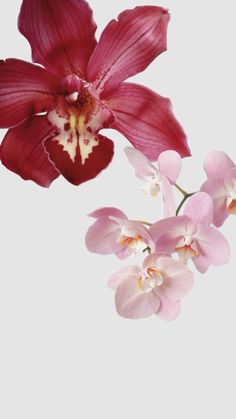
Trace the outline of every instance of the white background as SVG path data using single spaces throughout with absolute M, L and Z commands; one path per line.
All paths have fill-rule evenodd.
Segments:
M 91 221 L 85 215 L 97 207 L 108 205 L 120 207 L 132 218 L 156 220 L 161 213 L 156 202 L 139 194 L 139 181 L 134 177 L 122 149 L 129 143 L 117 133 L 110 131 L 110 136 L 116 143 L 116 155 L 110 167 L 94 180 L 76 188 L 61 178 L 47 191 L 30 182 L 25 182 L 2 166 L 0 172 L 1 203 L 0 208 L 1 219 L 0 334 L 0 419 L 46 419 L 105 418 L 191 419 L 216 417 L 229 419 L 235 418 L 236 410 L 234 401 L 235 375 L 236 270 L 235 217 L 228 220 L 223 229 L 232 246 L 232 262 L 221 268 L 213 268 L 203 276 L 196 273 L 194 290 L 183 302 L 181 316 L 174 322 L 164 322 L 155 317 L 139 321 L 124 320 L 116 314 L 112 292 L 106 286 L 106 279 L 110 274 L 131 261 L 120 262 L 114 257 L 105 257 L 89 254 L 84 246 L 84 235 Z M 188 190 L 196 190 L 204 179 L 202 161 L 205 154 L 212 149 L 224 149 L 236 162 L 235 143 L 235 100 L 236 48 L 235 2 L 228 0 L 221 2 L 210 0 L 186 1 L 162 0 L 161 5 L 171 8 L 172 18 L 169 31 L 169 50 L 155 61 L 144 73 L 135 77 L 135 81 L 149 86 L 163 95 L 171 97 L 178 117 L 188 134 L 193 157 L 185 161 L 180 183 Z M 30 60 L 30 49 L 25 39 L 18 33 L 16 23 L 21 1 L 6 1 L 0 16 L 0 58 L 14 57 Z M 146 3 L 138 0 L 100 1 L 90 0 L 100 32 L 104 25 L 122 10 Z

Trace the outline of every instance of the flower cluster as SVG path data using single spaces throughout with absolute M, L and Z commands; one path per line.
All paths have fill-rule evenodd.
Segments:
M 236 166 L 224 152 L 214 152 L 207 156 L 203 164 L 208 178 L 197 193 L 188 194 L 176 183 L 181 170 L 182 158 L 191 155 L 184 130 L 174 116 L 170 100 L 145 87 L 126 80 L 146 69 L 153 60 L 167 49 L 167 30 L 170 17 L 168 10 L 158 6 L 140 6 L 123 12 L 106 26 L 97 42 L 95 35 L 96 27 L 91 8 L 85 0 L 67 0 L 66 4 L 61 0 L 23 0 L 18 21 L 19 32 L 30 42 L 33 64 L 19 59 L 0 60 L 0 127 L 9 129 L 0 146 L 0 158 L 3 165 L 26 180 L 30 180 L 46 188 L 61 175 L 74 185 L 78 185 L 95 177 L 110 164 L 114 153 L 114 143 L 99 132 L 104 128 L 112 128 L 120 132 L 134 146 L 126 148 L 126 155 L 137 177 L 144 182 L 143 192 L 154 197 L 161 194 L 163 204 L 163 218 L 152 224 L 128 219 L 124 212 L 113 207 L 99 209 L 90 214 L 96 220 L 86 234 L 86 245 L 90 251 L 102 254 L 114 254 L 121 260 L 138 253 L 146 255 L 142 267 L 134 265 L 126 267 L 111 276 L 108 282 L 110 287 L 115 290 L 115 300 L 118 313 L 126 318 L 138 318 L 156 314 L 162 318 L 170 320 L 179 315 L 180 301 L 190 290 L 193 284 L 193 275 L 188 266 L 190 259 L 200 273 L 206 272 L 210 265 L 222 265 L 228 261 L 230 253 L 228 242 L 218 229 L 230 214 L 236 214 Z M 174 185 L 184 195 L 177 209 L 173 192 Z
M 155 314 L 166 320 L 174 319 L 179 313 L 181 299 L 191 290 L 193 283 L 193 274 L 188 266 L 191 260 L 200 273 L 205 273 L 211 265 L 218 266 L 225 264 L 230 258 L 230 247 L 224 236 L 216 227 L 220 227 L 230 214 L 236 214 L 236 166 L 224 152 L 216 151 L 211 153 L 205 158 L 204 167 L 207 177 L 199 192 L 188 194 L 176 184 L 177 179 L 181 169 L 181 158 L 175 151 L 166 151 L 161 153 L 156 164 L 152 163 L 139 151 L 129 147 L 125 151 L 137 177 L 144 182 L 143 192 L 154 196 L 161 192 L 163 203 L 163 218 L 153 223 L 129 220 L 123 212 L 115 208 L 102 208 L 89 215 L 97 219 L 89 229 L 86 236 L 86 244 L 88 249 L 93 252 L 105 255 L 114 253 L 119 259 L 125 259 L 135 254 L 148 252 L 149 254 L 144 260 L 142 266 L 131 265 L 121 269 L 110 277 L 108 281 L 109 286 L 115 290 L 115 302 L 118 313 L 122 316 L 128 318 L 141 318 Z M 180 205 L 176 208 L 173 190 L 174 186 L 182 192 L 183 198 Z

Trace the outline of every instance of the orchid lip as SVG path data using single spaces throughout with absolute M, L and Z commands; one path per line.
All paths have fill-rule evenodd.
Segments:
M 190 258 L 194 258 L 194 257 L 198 256 L 198 252 L 197 250 L 193 248 L 192 244 L 187 245 L 186 243 L 185 245 L 180 247 L 176 247 L 175 251 L 179 256 L 179 258 L 181 262 L 186 264 Z
M 124 235 L 121 235 L 119 239 L 118 240 L 118 244 L 122 246 L 123 247 L 127 247 L 131 249 L 135 254 L 140 253 L 142 253 L 146 245 L 140 235 L 137 235 L 133 237 Z
M 138 289 L 139 288 L 145 293 L 151 292 L 152 291 L 156 288 L 162 285 L 164 281 L 164 279 L 162 275 L 158 270 L 156 267 L 149 267 L 143 271 L 136 277 Z

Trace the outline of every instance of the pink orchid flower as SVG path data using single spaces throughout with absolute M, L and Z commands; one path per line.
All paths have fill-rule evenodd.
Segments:
M 88 250 L 94 253 L 103 254 L 115 254 L 119 259 L 123 259 L 135 254 L 142 253 L 145 249 L 150 248 L 150 250 L 154 250 L 154 243 L 147 229 L 140 223 L 136 221 L 130 221 L 124 213 L 118 209 L 106 207 L 108 208 L 102 208 L 91 213 L 90 216 L 96 218 L 96 222 L 88 229 L 85 240 Z
M 108 285 L 115 290 L 115 302 L 118 313 L 123 317 L 133 319 L 143 318 L 155 314 L 165 320 L 170 320 L 174 319 L 178 316 L 180 309 L 180 300 L 191 290 L 193 283 L 193 274 L 185 265 L 173 259 L 170 255 L 152 254 L 145 259 L 142 268 L 138 266 L 129 266 L 122 269 L 111 276 L 108 281 Z
M 172 217 L 161 220 L 151 226 L 149 231 L 156 243 L 156 251 L 172 253 L 177 252 L 181 262 L 186 263 L 191 258 L 198 271 L 202 273 L 206 272 L 211 264 L 217 266 L 227 263 L 230 256 L 230 250 L 229 245 L 221 232 L 211 226 L 213 215 L 213 203 L 211 198 L 206 192 L 198 192 L 188 200 L 183 212 L 183 216 Z
M 47 187 L 61 174 L 70 182 L 77 185 L 97 176 L 99 172 L 108 166 L 113 156 L 113 142 L 99 133 L 100 129 L 109 127 L 117 130 L 150 159 L 156 159 L 162 150 L 175 149 L 184 157 L 190 153 L 184 132 L 172 113 L 170 101 L 158 95 L 147 88 L 131 83 L 122 83 L 128 78 L 142 71 L 159 55 L 166 50 L 166 35 L 169 18 L 169 12 L 161 7 L 149 6 L 138 7 L 122 12 L 116 20 L 112 20 L 104 30 L 99 41 L 95 39 L 96 26 L 93 20 L 92 12 L 86 1 L 82 0 L 23 0 L 18 22 L 20 31 L 31 44 L 33 61 L 41 67 L 15 58 L 0 62 L 0 128 L 10 128 L 2 143 L 0 151 L 2 164 L 25 179 L 33 180 L 42 186 Z
M 208 179 L 202 186 L 201 190 L 207 192 L 212 197 L 214 205 L 214 211 L 213 222 L 216 227 L 220 227 L 229 215 L 234 214 L 236 215 L 236 166 L 230 158 L 222 151 L 213 151 L 206 156 L 204 163 L 204 167 Z
M 142 152 L 130 147 L 126 147 L 125 152 L 130 163 L 133 166 L 136 176 L 147 183 L 142 189 L 147 195 L 156 196 L 161 191 L 163 199 L 163 203 L 164 217 L 174 216 L 175 212 L 175 203 L 174 196 L 171 185 L 175 184 L 180 173 L 182 164 L 180 155 L 174 151 L 165 151 L 160 154 L 155 165 L 150 162 Z

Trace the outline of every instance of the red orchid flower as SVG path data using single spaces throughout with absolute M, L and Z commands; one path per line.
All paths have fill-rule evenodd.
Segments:
M 122 12 L 116 20 L 112 20 L 104 30 L 98 43 L 95 38 L 96 28 L 89 5 L 83 0 L 67 0 L 66 4 L 61 0 L 23 0 L 18 23 L 20 32 L 25 36 L 31 45 L 33 62 L 40 64 L 45 68 L 17 59 L 10 59 L 0 62 L 0 127 L 9 129 L 1 145 L 0 152 L 2 164 L 25 179 L 34 181 L 40 185 L 46 187 L 61 174 L 70 182 L 77 185 L 94 177 L 109 164 L 113 156 L 113 142 L 99 133 L 101 129 L 108 127 L 116 129 L 151 160 L 155 160 L 162 151 L 169 149 L 176 150 L 183 157 L 189 155 L 189 150 L 184 132 L 172 113 L 170 101 L 156 94 L 149 89 L 132 83 L 122 83 L 128 78 L 142 71 L 160 54 L 166 50 L 166 35 L 169 17 L 168 11 L 160 7 L 144 6 Z

